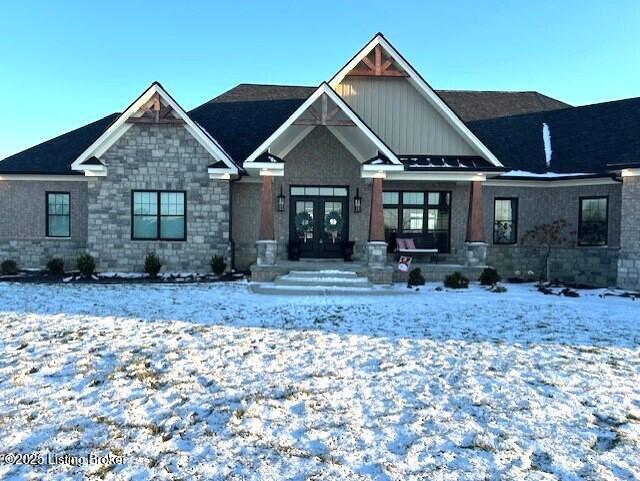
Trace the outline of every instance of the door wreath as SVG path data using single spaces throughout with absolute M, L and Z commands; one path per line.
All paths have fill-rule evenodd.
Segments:
M 298 235 L 304 237 L 305 233 L 312 229 L 313 225 L 313 217 L 307 211 L 303 211 L 298 213 L 295 217 L 295 223 L 296 231 Z
M 343 219 L 341 215 L 336 211 L 332 211 L 325 216 L 324 227 L 325 231 L 331 234 L 333 243 L 335 243 L 340 232 L 342 232 L 343 224 Z

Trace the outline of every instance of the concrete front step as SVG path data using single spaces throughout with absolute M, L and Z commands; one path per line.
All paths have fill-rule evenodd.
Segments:
M 297 286 L 311 286 L 326 287 L 330 286 L 337 287 L 372 287 L 367 277 L 334 276 L 325 275 L 323 276 L 317 276 L 289 274 L 287 275 L 279 276 L 274 280 L 274 284 L 278 285 Z
M 305 270 L 292 270 L 286 275 L 290 276 L 294 276 L 300 278 L 337 278 L 350 279 L 357 278 L 358 274 L 354 271 L 327 269 L 323 270 L 314 271 L 312 270 L 307 271 Z
M 388 295 L 394 295 L 411 294 L 416 291 L 410 290 L 400 290 L 394 289 L 390 286 L 354 287 L 308 286 L 296 286 L 280 285 L 269 283 L 254 283 L 249 287 L 252 292 L 260 294 L 290 296 L 294 295 L 307 296 L 355 296 Z

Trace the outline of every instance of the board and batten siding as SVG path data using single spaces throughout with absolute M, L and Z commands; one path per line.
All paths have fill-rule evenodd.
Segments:
M 395 152 L 400 154 L 479 155 L 471 146 L 423 96 L 406 78 L 367 78 L 347 76 L 337 87 L 336 91 L 391 148 Z

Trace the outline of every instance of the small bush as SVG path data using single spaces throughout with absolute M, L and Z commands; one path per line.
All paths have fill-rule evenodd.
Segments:
M 480 284 L 484 286 L 492 286 L 500 282 L 501 278 L 498 273 L 496 269 L 492 268 L 485 268 L 481 274 L 479 278 Z
M 77 259 L 77 268 L 80 272 L 83 277 L 89 277 L 93 275 L 95 271 L 95 267 L 96 267 L 94 258 L 88 254 L 81 254 Z
M 48 261 L 46 268 L 50 275 L 55 276 L 64 276 L 64 260 L 61 258 L 53 258 Z
M 160 259 L 155 253 L 152 252 L 147 254 L 145 258 L 144 265 L 144 271 L 148 274 L 153 278 L 156 278 L 161 269 L 162 265 Z
M 18 271 L 17 267 L 17 263 L 13 260 L 8 259 L 1 262 L 0 267 L 0 273 L 3 275 L 16 275 Z
M 425 279 L 422 273 L 420 268 L 415 268 L 409 272 L 408 281 L 407 287 L 418 286 L 423 286 L 425 283 Z
M 469 282 L 468 278 L 467 278 L 459 272 L 454 272 L 454 273 L 446 276 L 444 282 L 445 287 L 451 288 L 455 289 L 468 288 Z
M 211 268 L 214 274 L 219 275 L 223 274 L 225 271 L 227 266 L 225 262 L 223 257 L 218 255 L 214 255 L 211 260 Z

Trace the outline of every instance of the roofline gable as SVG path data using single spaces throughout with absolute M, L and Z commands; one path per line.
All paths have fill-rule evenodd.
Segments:
M 386 143 L 373 132 L 373 131 L 358 115 L 335 91 L 327 82 L 323 82 L 289 117 L 287 120 L 251 153 L 244 162 L 245 164 L 255 162 L 257 157 L 261 155 L 275 140 L 323 94 L 326 94 L 373 143 L 376 147 L 390 159 L 393 164 L 402 164 L 396 155 Z
M 125 122 L 157 93 L 173 110 L 183 122 L 186 129 L 215 159 L 224 162 L 230 173 L 237 174 L 239 170 L 233 159 L 229 156 L 215 139 L 198 124 L 191 119 L 185 111 L 162 86 L 159 82 L 154 81 L 141 95 L 137 97 L 95 141 L 77 157 L 71 165 L 72 170 L 82 171 L 87 169 L 84 162 L 94 156 L 98 158 L 122 136 L 133 124 Z
M 381 33 L 377 33 L 366 45 L 331 78 L 329 84 L 333 90 L 356 65 L 379 44 L 408 75 L 408 79 L 427 100 L 454 128 L 464 138 L 468 141 L 494 165 L 498 167 L 503 167 L 502 163 L 496 157 L 465 124 L 462 120 L 435 91 L 413 67 L 386 39 Z

